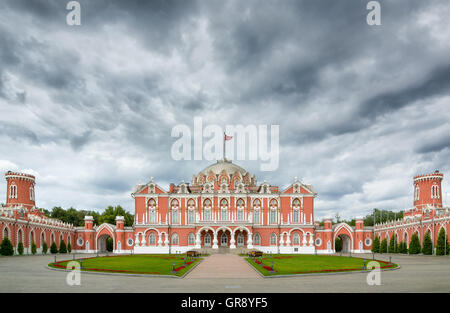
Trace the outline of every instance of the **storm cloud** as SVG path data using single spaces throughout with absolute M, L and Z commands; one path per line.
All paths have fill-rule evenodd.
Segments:
M 317 193 L 316 217 L 340 215 L 347 218 L 366 215 L 374 208 L 398 210 L 410 207 L 412 203 L 412 176 L 440 169 L 446 176 L 450 171 L 450 63 L 447 55 L 450 50 L 450 5 L 447 0 L 429 2 L 416 0 L 380 1 L 382 11 L 380 27 L 366 24 L 367 0 L 335 1 L 330 0 L 242 1 L 233 0 L 161 1 L 80 0 L 82 26 L 67 26 L 66 21 L 66 2 L 54 0 L 43 1 L 7 0 L 0 3 L 0 170 L 24 170 L 37 176 L 37 203 L 42 207 L 61 206 L 100 210 L 119 203 L 132 212 L 134 204 L 130 195 L 135 184 L 149 181 L 151 177 L 165 189 L 173 182 L 188 181 L 210 161 L 174 161 L 170 154 L 172 143 L 171 130 L 175 125 L 186 124 L 193 130 L 193 117 L 202 117 L 204 125 L 280 125 L 280 161 L 277 171 L 260 172 L 260 161 L 235 161 L 257 176 L 259 182 L 265 180 L 284 189 L 297 177 L 314 186 Z M 448 184 L 444 178 L 444 201 L 448 193 Z M 0 189 L 5 190 L 5 182 L 1 180 Z

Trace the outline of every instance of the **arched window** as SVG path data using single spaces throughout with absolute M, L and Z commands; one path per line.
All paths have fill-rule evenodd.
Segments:
M 437 185 L 433 185 L 431 188 L 431 198 L 434 199 L 438 199 L 439 197 L 439 186 Z
M 156 222 L 156 213 L 157 215 L 156 208 L 156 202 L 153 198 L 148 201 L 149 211 L 149 223 L 151 224 L 155 224 Z
M 270 244 L 272 245 L 276 245 L 277 239 L 277 237 L 275 233 L 272 233 L 270 236 Z
M 228 201 L 226 199 L 222 199 L 220 202 L 220 206 L 223 207 L 228 206 Z
M 211 200 L 210 199 L 206 199 L 205 201 L 204 199 L 204 207 L 211 207 Z
M 238 199 L 237 203 L 237 207 L 243 207 L 245 205 L 243 199 Z
M 416 185 L 415 190 L 415 199 L 416 201 L 419 200 L 420 196 L 420 189 L 418 185 Z
M 13 183 L 10 187 L 10 193 L 9 198 L 13 198 L 11 199 L 17 198 L 17 186 L 14 184 Z
M 261 201 L 259 199 L 255 199 L 253 203 L 253 206 L 256 207 L 260 207 L 261 205 Z
M 273 207 L 277 207 L 277 201 L 274 199 L 273 198 L 270 202 L 270 206 Z
M 30 234 L 29 245 L 31 246 L 32 243 L 35 243 L 35 240 L 34 231 L 31 231 Z
M 22 231 L 20 228 L 17 234 L 19 235 L 17 235 L 18 237 L 18 242 L 23 242 L 23 237 L 22 239 L 23 234 L 22 236 Z
M 195 201 L 193 199 L 189 199 L 187 205 L 189 207 L 195 207 Z
M 254 243 L 256 245 L 260 245 L 261 243 L 261 238 L 259 234 L 260 233 L 256 233 L 254 236 L 253 244 Z
M 155 245 L 156 243 L 156 237 L 154 233 L 150 233 L 148 240 L 150 245 Z
M 178 233 L 174 233 L 172 236 L 172 245 L 178 245 L 179 243 L 179 238 L 177 234 Z
M 293 244 L 295 245 L 299 245 L 300 243 L 300 235 L 297 233 L 296 232 L 293 236 Z
M 195 237 L 193 233 L 189 233 L 188 238 L 188 244 L 191 245 L 195 244 Z
M 5 224 L 3 231 L 3 238 L 5 238 L 9 237 L 8 229 Z
M 299 207 L 300 205 L 300 200 L 297 198 L 293 200 L 293 207 Z
M 41 233 L 41 239 L 40 246 L 42 247 L 45 241 L 45 233 L 43 230 Z
M 259 209 L 254 209 L 254 213 L 253 211 L 254 217 L 254 224 L 260 224 L 261 221 L 260 216 L 260 209 L 258 208 Z
M 34 188 L 32 185 L 29 190 L 30 196 L 30 200 L 34 201 L 35 199 L 34 192 Z
M 179 203 L 177 199 L 173 199 L 171 202 L 171 206 L 174 207 L 178 207 L 179 205 Z

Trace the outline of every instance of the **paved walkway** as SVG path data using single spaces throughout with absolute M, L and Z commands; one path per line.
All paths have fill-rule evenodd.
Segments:
M 261 278 L 259 274 L 245 261 L 245 259 L 237 255 L 231 254 L 213 254 L 206 258 L 193 270 L 185 277 L 186 279 L 195 278 Z
M 366 273 L 357 273 L 333 275 L 275 278 L 248 278 L 241 276 L 237 278 L 200 278 L 196 279 L 186 278 L 181 279 L 157 277 L 133 277 L 106 275 L 81 274 L 81 286 L 68 286 L 66 282 L 67 272 L 49 270 L 44 267 L 54 259 L 53 255 L 37 256 L 28 256 L 0 257 L 0 293 L 7 292 L 161 292 L 194 292 L 198 293 L 211 292 L 250 292 L 254 293 L 261 292 L 354 292 L 450 292 L 450 257 L 436 256 L 392 255 L 392 261 L 401 265 L 400 269 L 381 273 L 381 286 L 367 286 Z M 210 261 L 216 260 L 221 263 L 228 255 L 212 256 L 207 258 L 192 271 L 190 275 L 200 275 L 195 270 L 201 270 L 200 266 L 205 266 L 214 263 L 217 273 L 220 265 Z M 232 264 L 236 265 L 235 261 L 240 262 L 233 258 L 231 264 L 225 264 L 227 270 L 220 270 L 222 272 L 229 271 Z M 389 260 L 389 254 L 377 255 L 376 259 Z M 253 268 L 248 268 L 245 275 L 252 275 Z M 357 255 L 365 258 L 371 259 L 372 255 Z

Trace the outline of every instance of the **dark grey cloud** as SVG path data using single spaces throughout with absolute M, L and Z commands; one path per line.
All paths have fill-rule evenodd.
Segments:
M 171 182 L 187 181 L 210 161 L 173 161 L 169 152 L 175 139 L 170 137 L 172 126 L 185 123 L 192 129 L 194 116 L 202 116 L 205 125 L 280 124 L 280 166 L 276 172 L 260 172 L 259 161 L 236 161 L 255 174 L 260 182 L 265 179 L 284 188 L 297 176 L 314 186 L 319 195 L 317 202 L 317 217 L 339 211 L 344 216 L 362 215 L 375 206 L 396 209 L 409 205 L 410 179 L 416 173 L 438 169 L 448 171 L 449 142 L 448 137 L 450 69 L 448 59 L 450 32 L 447 20 L 450 8 L 447 1 L 382 1 L 382 26 L 372 28 L 366 24 L 366 0 L 344 1 L 165 1 L 99 1 L 81 0 L 82 27 L 70 27 L 65 24 L 67 2 L 10 0 L 0 3 L 0 60 L 0 144 L 9 148 L 0 156 L 0 165 L 35 171 L 42 185 L 40 200 L 43 206 L 59 205 L 102 208 L 118 202 L 131 210 L 133 205 L 129 194 L 134 183 L 147 181 L 152 177 L 166 189 Z M 79 193 L 90 195 L 80 199 Z

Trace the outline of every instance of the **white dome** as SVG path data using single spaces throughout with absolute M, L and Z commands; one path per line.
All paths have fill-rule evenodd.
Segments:
M 225 169 L 225 171 L 228 175 L 233 174 L 237 171 L 243 176 L 248 172 L 243 168 L 237 165 L 232 163 L 232 162 L 225 159 L 226 160 L 222 159 L 224 160 L 216 161 L 218 162 L 207 167 L 200 172 L 207 176 L 210 171 L 211 171 L 215 174 L 221 174 Z

